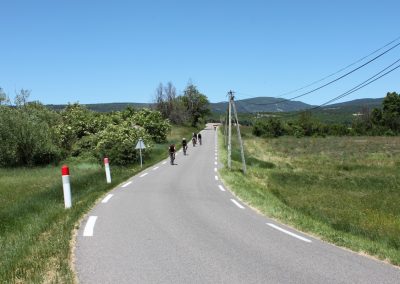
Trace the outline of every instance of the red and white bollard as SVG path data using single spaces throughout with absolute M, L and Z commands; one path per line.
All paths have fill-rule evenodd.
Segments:
M 111 176 L 109 162 L 108 158 L 104 158 L 104 163 L 105 167 L 106 177 L 107 183 L 111 183 Z
M 63 191 L 64 197 L 65 208 L 69 208 L 72 206 L 71 195 L 71 191 L 69 174 L 69 170 L 68 166 L 64 165 L 63 165 L 61 170 L 62 172 Z

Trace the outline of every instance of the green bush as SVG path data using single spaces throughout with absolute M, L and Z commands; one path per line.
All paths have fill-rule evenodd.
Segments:
M 65 150 L 69 151 L 73 148 L 75 143 L 80 139 L 85 136 L 92 135 L 97 133 L 105 128 L 111 121 L 106 115 L 94 112 L 89 110 L 85 107 L 77 103 L 68 106 L 61 112 L 61 122 L 57 125 L 56 129 L 59 137 L 59 143 Z
M 102 131 L 96 135 L 97 142 L 96 149 L 96 154 L 99 159 L 106 157 L 110 158 L 113 164 L 124 165 L 129 164 L 138 159 L 138 151 L 135 147 L 140 137 L 142 138 L 147 148 L 143 152 L 144 156 L 148 154 L 152 147 L 151 137 L 143 127 L 133 127 L 127 122 L 124 123 L 117 125 L 110 124 Z
M 152 138 L 154 142 L 158 143 L 162 143 L 166 141 L 167 135 L 171 129 L 171 125 L 167 119 L 164 119 L 159 111 L 154 111 L 147 109 L 143 109 L 133 113 L 130 120 L 132 126 L 138 126 L 143 127 Z
M 37 109 L 33 111 L 27 106 L 17 107 L 19 108 L 4 107 L 0 107 L 0 137 L 0 166 L 18 166 L 47 164 L 53 162 L 58 162 L 62 157 L 62 151 L 55 143 L 56 138 L 54 132 L 47 121 L 43 117 L 43 113 Z

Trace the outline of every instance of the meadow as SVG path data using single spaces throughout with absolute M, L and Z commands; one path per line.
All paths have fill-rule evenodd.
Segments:
M 400 137 L 317 137 L 297 138 L 293 137 L 267 138 L 254 137 L 249 129 L 244 128 L 244 139 L 248 169 L 246 176 L 241 173 L 240 153 L 237 143 L 233 143 L 233 167 L 231 172 L 225 168 L 221 172 L 222 178 L 241 199 L 264 214 L 325 240 L 361 253 L 365 253 L 398 265 L 400 261 Z M 221 155 L 222 161 L 226 164 L 226 150 Z M 224 145 L 222 137 L 219 144 Z
M 138 164 L 125 167 L 113 166 L 111 161 L 112 184 L 106 184 L 104 169 L 98 161 L 91 159 L 71 158 L 63 162 L 69 165 L 70 170 L 73 205 L 71 209 L 64 209 L 61 178 L 61 165 L 53 166 L 26 168 L 0 168 L 0 283 L 72 283 L 77 282 L 72 268 L 72 246 L 73 232 L 79 221 L 102 196 L 119 184 L 141 170 Z M 144 169 L 167 157 L 167 148 L 170 143 L 177 143 L 183 137 L 189 138 L 194 129 L 185 127 L 173 127 L 166 144 L 156 144 L 150 158 L 144 160 Z

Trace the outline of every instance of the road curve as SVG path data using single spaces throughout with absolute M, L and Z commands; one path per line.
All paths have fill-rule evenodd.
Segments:
M 76 238 L 75 263 L 78 278 L 81 283 L 400 283 L 400 269 L 317 240 L 260 215 L 244 205 L 227 190 L 218 178 L 216 170 L 216 131 L 210 125 L 202 131 L 203 146 L 189 147 L 188 156 L 183 156 L 182 151 L 177 154 L 176 165 L 170 165 L 166 160 L 133 177 L 128 181 L 113 190 L 89 212 L 82 222 Z

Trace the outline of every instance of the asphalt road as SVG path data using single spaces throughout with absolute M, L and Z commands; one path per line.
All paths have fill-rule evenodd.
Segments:
M 166 160 L 140 173 L 115 189 L 93 208 L 82 222 L 76 239 L 75 258 L 75 266 L 80 283 L 400 283 L 400 269 L 395 267 L 334 246 L 310 237 L 260 215 L 247 207 L 231 194 L 220 181 L 216 172 L 215 131 L 209 127 L 202 131 L 203 145 L 194 147 L 190 145 L 186 156 L 179 152 L 176 158 L 176 165 L 172 165 Z

